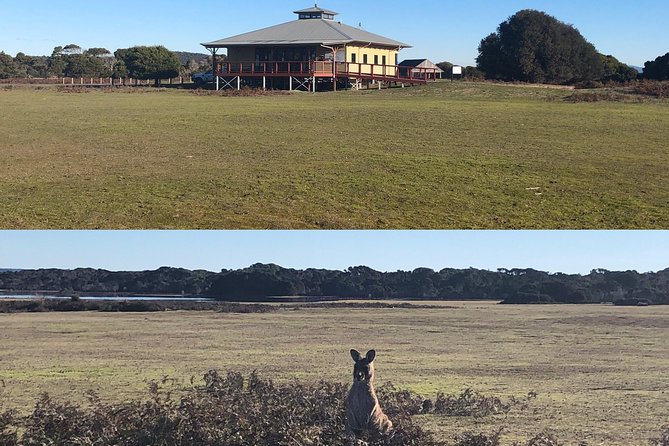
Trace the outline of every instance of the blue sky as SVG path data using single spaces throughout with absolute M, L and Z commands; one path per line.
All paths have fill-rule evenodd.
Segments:
M 416 0 L 408 1 L 361 2 L 357 0 L 321 0 L 320 6 L 340 12 L 339 20 L 356 27 L 360 22 L 366 30 L 412 44 L 414 48 L 403 52 L 404 58 L 426 57 L 436 62 L 447 60 L 464 65 L 474 64 L 478 43 L 502 22 L 519 10 L 529 8 L 541 10 L 577 27 L 602 53 L 614 55 L 624 62 L 639 66 L 669 51 L 665 20 L 669 15 L 669 3 L 665 0 L 596 0 L 492 0 L 462 1 Z M 85 48 L 102 47 L 114 50 L 135 45 L 162 44 L 173 50 L 202 52 L 201 42 L 211 41 L 294 19 L 293 11 L 310 5 L 310 0 L 248 0 L 241 2 L 205 0 L 194 2 L 166 0 L 117 0 L 111 1 L 69 0 L 65 2 L 49 0 L 2 0 L 0 20 L 0 50 L 13 55 L 20 51 L 33 55 L 50 54 L 54 46 L 75 43 Z
M 499 268 L 533 268 L 551 272 L 586 273 L 595 268 L 618 270 L 656 271 L 669 267 L 669 231 L 367 231 L 86 231 L 0 231 L 0 268 L 63 268 L 92 267 L 113 270 L 142 270 L 168 266 L 215 271 L 245 267 L 255 263 L 276 263 L 286 267 L 302 269 L 311 267 L 343 270 L 350 266 L 366 265 L 381 271 L 412 270 L 418 267 L 428 267 L 438 270 L 448 267 L 457 268 L 473 267 L 492 270 Z

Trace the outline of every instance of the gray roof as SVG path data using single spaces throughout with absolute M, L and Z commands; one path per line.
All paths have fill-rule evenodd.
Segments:
M 410 48 L 410 45 L 331 20 L 316 19 L 297 20 L 235 36 L 207 43 L 201 44 L 208 48 L 226 48 L 238 46 L 259 46 L 321 44 L 337 45 L 357 42 L 392 47 Z
M 336 12 L 321 8 L 316 5 L 313 7 L 296 11 L 294 11 L 295 14 L 308 13 L 317 13 L 319 12 L 332 15 L 338 15 L 338 13 Z

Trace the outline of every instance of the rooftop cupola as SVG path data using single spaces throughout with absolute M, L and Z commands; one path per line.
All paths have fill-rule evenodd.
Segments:
M 298 15 L 300 20 L 319 19 L 330 20 L 334 20 L 336 15 L 339 13 L 333 11 L 327 10 L 319 7 L 316 3 L 313 7 L 293 12 Z

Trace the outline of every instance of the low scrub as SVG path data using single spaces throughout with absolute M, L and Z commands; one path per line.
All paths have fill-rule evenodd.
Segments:
M 452 446 L 500 446 L 500 440 L 503 430 L 504 429 L 499 429 L 499 430 L 490 434 L 486 434 L 467 432 L 463 434 L 456 437 L 455 442 Z
M 512 398 L 506 401 L 494 396 L 487 396 L 477 391 L 471 389 L 467 389 L 457 396 L 439 393 L 434 403 L 434 413 L 452 417 L 476 417 L 478 418 L 501 414 L 507 415 L 514 407 L 520 407 L 524 410 L 537 395 L 535 392 L 531 392 L 523 399 Z
M 189 386 L 167 379 L 149 384 L 147 399 L 117 404 L 106 404 L 94 393 L 88 393 L 88 405 L 56 401 L 46 394 L 41 395 L 32 413 L 22 418 L 10 411 L 3 411 L 0 397 L 0 446 L 65 445 L 136 446 L 160 445 L 165 446 L 191 445 L 196 446 L 344 446 L 345 404 L 348 385 L 323 381 L 308 384 L 297 381 L 280 384 L 260 377 L 254 372 L 247 377 L 237 372 L 228 372 L 225 376 L 211 370 L 205 375 L 203 384 L 195 385 L 192 379 Z M 410 391 L 396 389 L 391 383 L 378 388 L 381 404 L 394 423 L 393 432 L 387 435 L 369 435 L 358 439 L 356 445 L 375 446 L 501 446 L 502 427 L 490 433 L 465 432 L 448 441 L 440 440 L 413 420 L 413 415 L 431 413 L 452 416 L 481 416 L 508 412 L 512 406 L 525 407 L 537 395 L 531 392 L 525 399 L 504 401 L 468 389 L 458 396 L 439 395 L 434 402 Z M 543 432 L 526 441 L 512 446 L 559 446 L 557 438 L 551 432 Z M 669 427 L 665 427 L 661 437 L 650 442 L 654 446 L 669 446 Z
M 669 98 L 669 81 L 659 81 L 645 80 L 633 84 L 632 89 L 633 92 L 640 95 L 650 96 L 658 98 Z
M 287 384 L 279 384 L 259 378 L 254 372 L 247 378 L 237 372 L 229 372 L 225 377 L 211 370 L 204 378 L 204 385 L 194 387 L 177 400 L 156 382 L 149 386 L 150 397 L 149 401 L 137 401 L 116 405 L 105 404 L 94 394 L 90 394 L 88 408 L 53 400 L 47 395 L 41 395 L 32 414 L 21 422 L 22 434 L 17 440 L 14 434 L 16 419 L 10 417 L 1 430 L 8 440 L 0 444 L 34 445 L 58 444 L 138 446 L 143 445 L 203 445 L 256 446 L 306 445 L 343 446 L 344 412 L 347 385 L 324 382 L 306 384 L 295 381 Z M 411 420 L 410 412 L 398 407 L 394 419 L 396 428 L 390 436 L 365 438 L 368 446 L 436 446 L 443 445 Z
M 527 446 L 560 446 L 557 437 L 551 432 L 546 431 L 540 433 L 528 441 Z
M 651 442 L 652 446 L 669 446 L 669 425 L 667 425 L 662 427 L 662 432 L 659 437 L 651 440 Z
M 151 312 L 174 311 L 215 311 L 225 313 L 266 313 L 279 310 L 276 306 L 257 304 L 247 304 L 228 302 L 202 302 L 185 300 L 177 301 L 135 301 L 131 300 L 123 301 L 96 301 L 76 299 L 32 299 L 30 300 L 0 300 L 0 313 L 52 312 L 80 312 L 87 311 L 110 312 Z

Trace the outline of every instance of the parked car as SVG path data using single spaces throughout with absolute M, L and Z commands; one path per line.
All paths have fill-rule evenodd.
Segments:
M 197 84 L 201 85 L 207 83 L 213 82 L 215 79 L 214 75 L 212 71 L 208 71 L 210 72 L 201 73 L 197 73 L 191 76 L 191 79 Z

